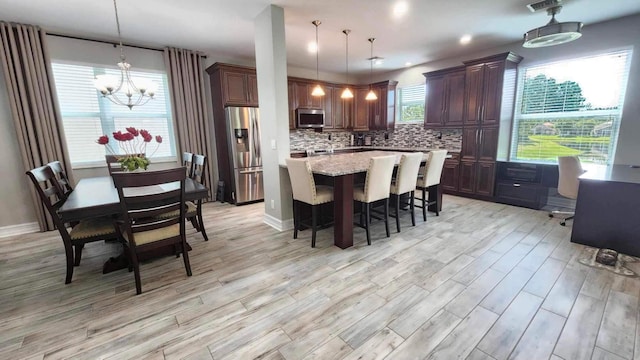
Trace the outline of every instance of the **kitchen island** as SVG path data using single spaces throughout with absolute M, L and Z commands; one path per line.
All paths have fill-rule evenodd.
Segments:
M 398 164 L 403 153 L 395 151 L 383 151 L 376 150 L 370 151 L 326 155 L 310 157 L 309 161 L 313 174 L 328 176 L 334 179 L 334 244 L 343 249 L 353 246 L 353 193 L 354 179 L 357 174 L 366 173 L 371 157 L 394 155 L 396 156 L 396 164 Z M 426 161 L 427 155 L 425 152 L 423 161 Z

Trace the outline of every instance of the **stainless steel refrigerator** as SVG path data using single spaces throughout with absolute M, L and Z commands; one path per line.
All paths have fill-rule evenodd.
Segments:
M 258 108 L 248 107 L 226 107 L 226 119 L 227 137 L 229 148 L 230 164 L 233 167 L 232 198 L 236 205 L 260 200 L 264 200 L 263 179 L 263 173 L 260 142 L 260 130 L 259 113 Z

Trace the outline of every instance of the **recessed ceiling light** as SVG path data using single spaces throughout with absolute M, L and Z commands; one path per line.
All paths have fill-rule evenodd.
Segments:
M 408 3 L 405 1 L 398 1 L 394 4 L 393 9 L 393 16 L 397 18 L 403 17 L 407 12 L 408 10 Z
M 407 67 L 414 65 L 410 62 L 406 62 L 405 65 Z
M 459 44 L 465 45 L 471 42 L 473 36 L 466 34 L 462 36 L 459 41 L 461 43 Z
M 374 63 L 376 64 L 374 65 L 379 65 L 383 64 L 383 59 L 376 59 Z
M 317 51 L 318 50 L 317 45 L 315 42 L 310 42 L 307 47 L 308 52 L 311 53 L 315 54 Z

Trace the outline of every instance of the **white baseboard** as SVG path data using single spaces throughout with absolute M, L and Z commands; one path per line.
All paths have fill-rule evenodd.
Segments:
M 0 227 L 0 238 L 30 233 L 34 233 L 40 231 L 39 225 L 36 221 L 31 223 L 27 223 Z
M 293 219 L 288 219 L 283 221 L 265 213 L 263 222 L 270 226 L 279 231 L 283 231 L 292 230 L 293 228 Z

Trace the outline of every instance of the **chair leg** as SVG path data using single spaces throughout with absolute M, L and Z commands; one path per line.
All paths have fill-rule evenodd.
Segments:
M 72 278 L 73 274 L 74 263 L 73 248 L 71 245 L 67 245 L 69 246 L 65 246 L 66 264 L 66 273 L 65 284 L 67 284 L 71 283 Z
M 134 277 L 136 286 L 136 294 L 141 294 L 141 287 L 140 270 L 137 255 L 134 250 L 130 247 L 130 258 L 131 260 L 134 273 Z
M 384 210 L 384 219 L 385 223 L 386 235 L 387 238 L 390 237 L 389 223 L 388 219 L 389 211 L 389 198 L 387 198 L 385 199 Z M 399 218 L 399 216 L 396 217 Z
M 183 256 L 183 259 L 187 275 L 188 276 L 192 276 L 192 272 L 191 271 L 189 258 L 186 241 L 185 242 L 184 238 L 181 244 Z
M 312 248 L 315 248 L 316 241 L 317 221 L 317 205 L 312 205 L 312 244 Z
M 190 217 L 189 220 L 194 228 L 199 232 L 200 231 L 200 227 L 197 221 L 196 217 Z
M 365 208 L 365 223 L 364 221 L 365 226 L 366 236 L 368 245 L 371 245 L 370 234 L 369 228 L 370 222 L 370 203 L 365 203 L 367 204 L 362 203 Z
M 295 200 L 293 200 L 293 211 L 294 229 L 294 233 L 293 238 L 296 239 L 297 239 L 298 231 L 298 227 L 299 227 L 298 223 L 299 219 L 298 220 L 299 215 L 298 212 L 298 208 L 299 206 L 297 201 Z
M 207 235 L 203 221 L 202 214 L 202 205 L 201 207 L 202 202 L 203 201 L 199 200 L 197 206 L 197 213 L 198 223 L 200 228 L 198 229 L 201 233 L 202 234 L 205 241 L 209 240 Z
M 397 232 L 400 232 L 401 231 L 400 224 L 400 212 L 399 214 L 400 208 L 400 194 L 396 195 L 395 208 L 395 216 L 396 222 Z
M 84 246 L 84 244 L 79 244 L 81 245 L 77 245 L 76 244 L 74 253 L 75 257 L 74 262 L 74 266 L 79 266 L 81 261 L 82 253 Z
M 424 188 L 422 188 L 422 200 L 421 198 L 422 203 L 421 206 L 422 204 L 423 221 L 427 222 L 426 212 L 427 208 L 426 203 L 426 189 Z
M 433 185 L 430 190 L 431 192 L 432 190 L 435 195 L 435 210 L 436 216 L 439 216 L 439 211 L 441 206 L 440 201 L 440 197 L 438 196 L 439 186 L 440 186 L 438 183 L 437 185 Z
M 416 225 L 415 221 L 414 204 L 414 191 L 411 191 L 410 194 L 410 212 L 412 224 L 412 226 L 414 226 Z

